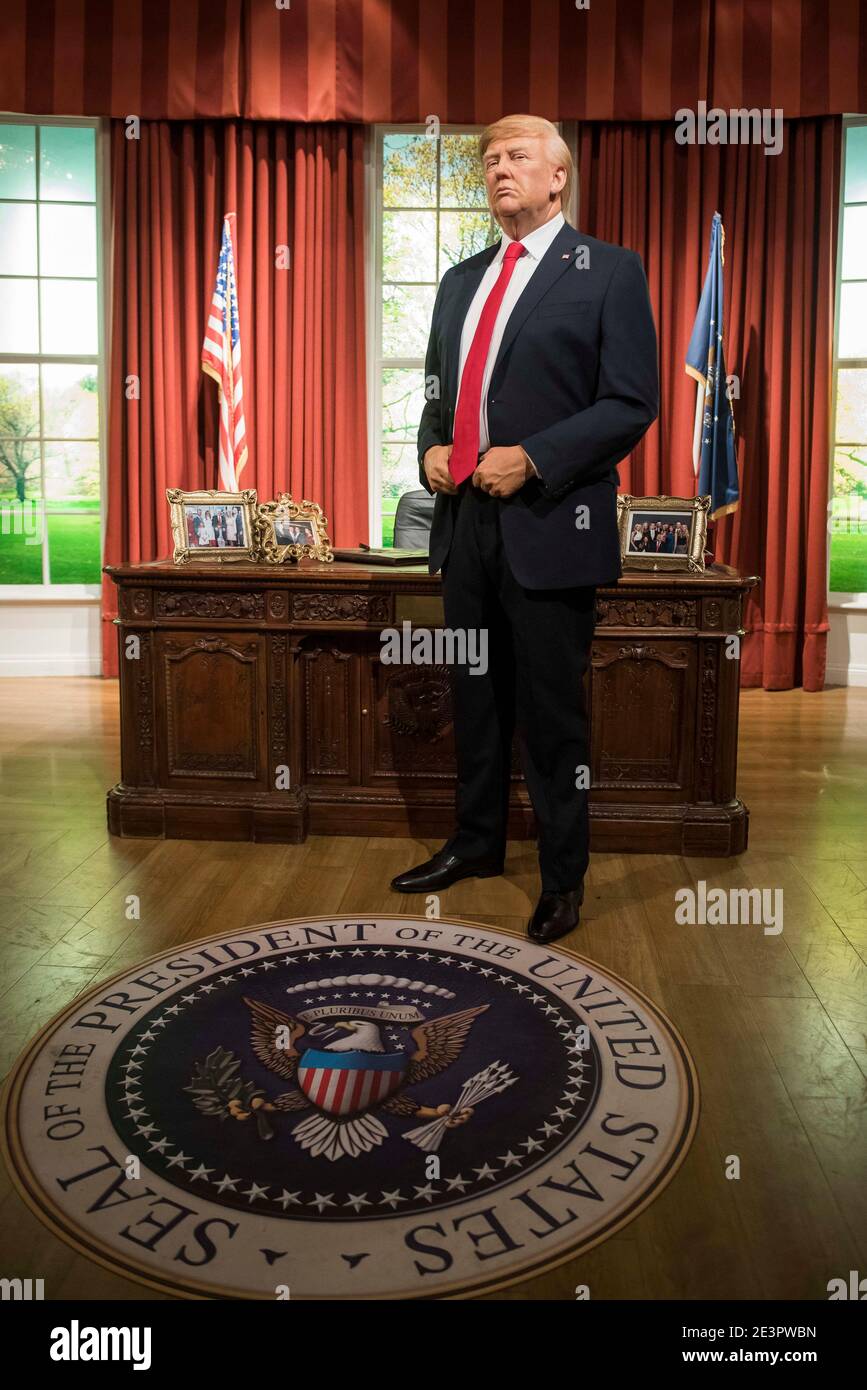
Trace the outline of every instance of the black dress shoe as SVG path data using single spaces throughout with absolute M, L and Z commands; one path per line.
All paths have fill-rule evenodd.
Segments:
M 580 888 L 561 892 L 543 891 L 528 927 L 528 934 L 531 939 L 545 943 L 551 942 L 569 933 L 579 925 L 579 911 L 584 899 L 584 884 Z
M 446 845 L 426 862 L 395 877 L 391 882 L 392 889 L 399 892 L 429 892 L 445 888 L 462 879 L 472 877 L 488 877 L 502 875 L 504 868 L 503 860 L 487 857 L 465 860 L 457 857 Z

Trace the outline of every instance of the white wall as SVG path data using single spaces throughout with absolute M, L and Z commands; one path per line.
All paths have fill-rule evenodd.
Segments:
M 7 597 L 0 586 L 0 676 L 81 675 L 99 675 L 101 671 L 101 619 L 99 598 L 95 596 L 56 597 L 21 600 Z
M 826 685 L 867 686 L 867 610 L 860 608 L 835 608 L 829 610 L 830 629 L 828 642 L 826 670 Z

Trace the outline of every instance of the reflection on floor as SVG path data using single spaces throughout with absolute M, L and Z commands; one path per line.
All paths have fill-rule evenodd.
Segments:
M 613 969 L 661 1004 L 684 1033 L 699 1068 L 703 1094 L 699 1133 L 680 1175 L 655 1203 L 619 1235 L 570 1264 L 493 1298 L 570 1298 L 577 1283 L 590 1283 L 593 1298 L 824 1298 L 827 1280 L 867 1266 L 867 1109 L 863 1102 L 867 1063 L 867 691 L 835 689 L 822 694 L 743 692 L 739 792 L 751 810 L 750 850 L 735 860 L 610 855 L 593 858 L 580 930 L 562 943 Z M 402 912 L 415 901 L 389 892 L 389 878 L 436 848 L 434 841 L 312 837 L 302 846 L 108 839 L 103 794 L 117 778 L 117 684 L 83 679 L 0 681 L 0 1071 L 51 1015 L 88 985 L 167 946 L 250 923 L 327 912 Z M 157 1298 L 76 1255 L 41 1227 L 1 1177 L 0 1261 L 6 1273 L 45 1279 L 47 1298 Z M 539 890 L 533 845 L 511 843 L 504 879 L 460 882 L 441 896 L 442 914 L 523 931 Z M 702 881 L 710 887 L 783 889 L 784 929 L 777 935 L 750 925 L 676 925 L 674 892 Z M 726 1157 L 736 1153 L 742 1162 L 739 1181 L 725 1179 Z M 140 898 L 140 920 L 127 917 L 127 898 Z

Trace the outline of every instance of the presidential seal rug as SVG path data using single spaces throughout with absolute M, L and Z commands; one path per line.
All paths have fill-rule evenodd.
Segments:
M 4 1089 L 3 1143 L 14 1181 L 32 1210 L 67 1243 L 110 1269 L 165 1292 L 188 1297 L 347 1299 L 472 1296 L 530 1278 L 602 1241 L 639 1213 L 670 1182 L 692 1142 L 699 1094 L 694 1065 L 677 1030 L 650 1000 L 612 973 L 577 955 L 468 922 L 383 915 L 372 920 L 324 917 L 265 924 L 176 947 L 91 989 L 50 1022 L 19 1058 Z

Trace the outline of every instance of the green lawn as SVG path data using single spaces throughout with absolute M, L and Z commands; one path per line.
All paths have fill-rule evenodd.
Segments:
M 398 500 L 397 498 L 383 498 L 382 503 L 382 546 L 387 547 L 393 546 L 395 516 Z
M 47 523 L 51 569 L 51 582 L 61 584 L 95 584 L 100 582 L 100 516 L 93 503 L 69 503 L 77 508 L 77 515 L 48 515 Z M 42 584 L 42 543 L 34 543 L 31 536 L 9 533 L 17 518 L 0 502 L 0 584 Z
M 830 570 L 830 591 L 835 592 L 863 593 L 867 592 L 867 535 L 837 533 L 830 536 L 831 559 Z

